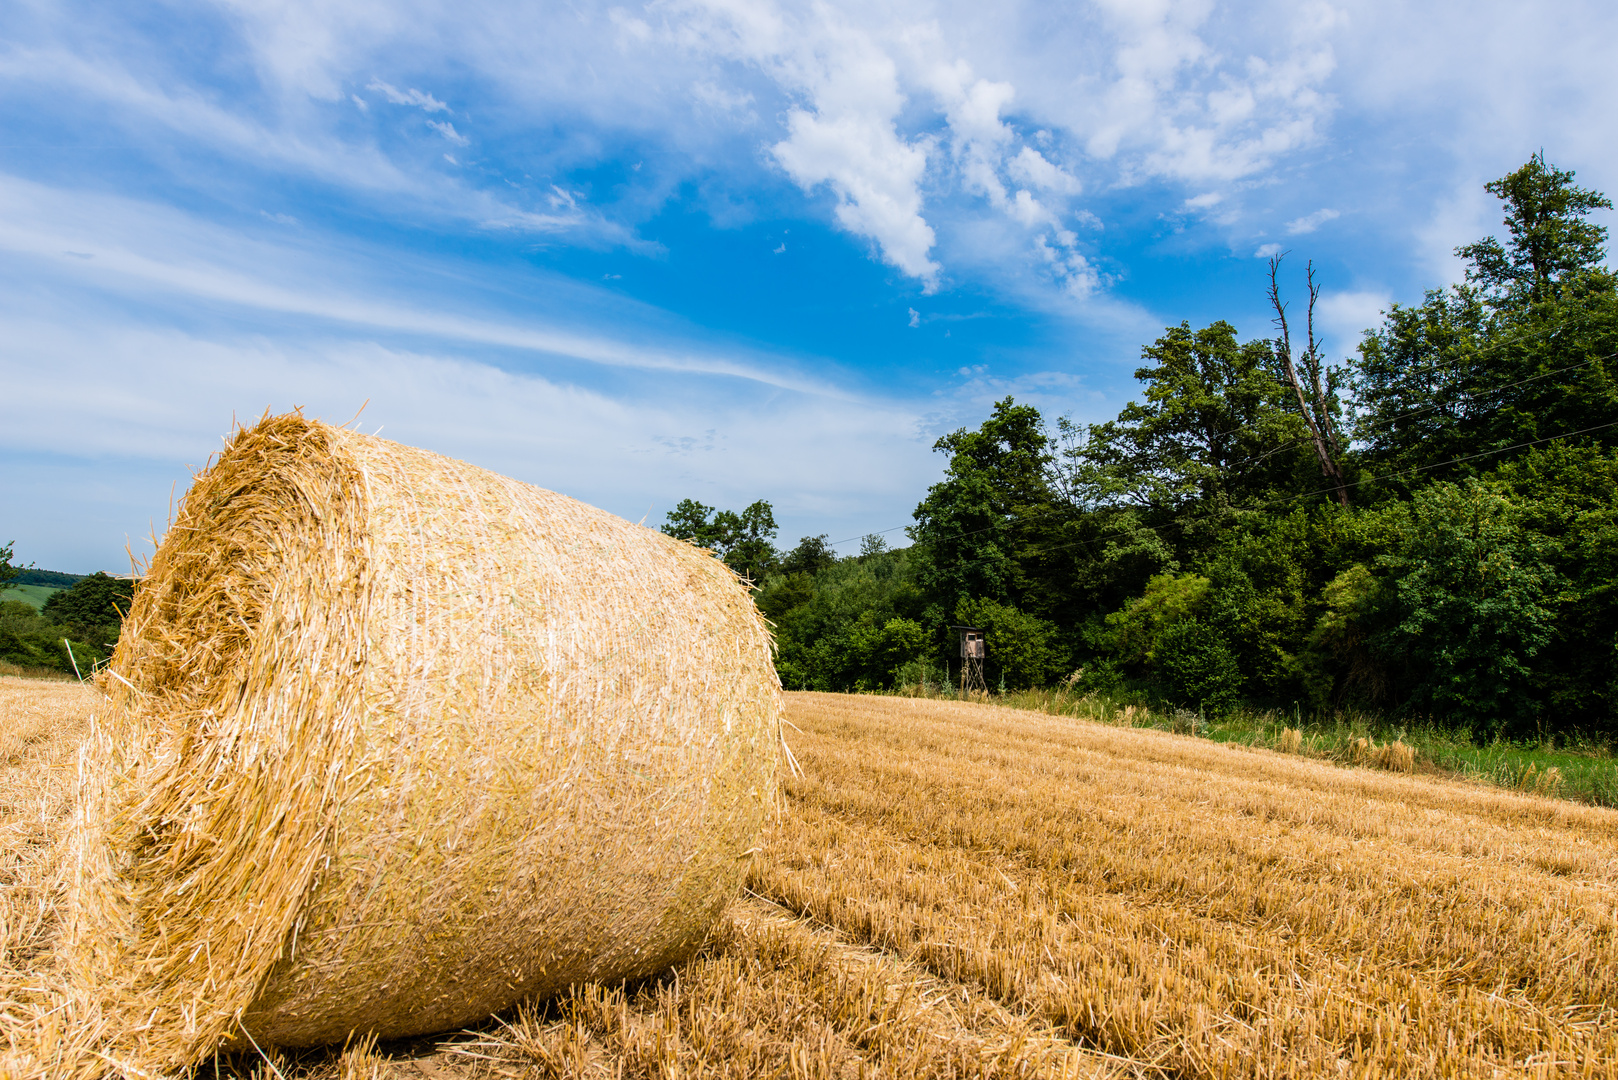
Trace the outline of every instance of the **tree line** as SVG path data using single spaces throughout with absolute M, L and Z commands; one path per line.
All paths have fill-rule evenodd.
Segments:
M 88 675 L 93 668 L 110 656 L 120 634 L 123 615 L 127 613 L 133 598 L 134 582 L 99 572 L 87 576 L 65 574 L 12 565 L 14 543 L 0 544 L 0 660 L 23 667 Z M 54 589 L 38 610 L 25 601 L 5 599 L 5 588 L 25 584 L 47 585 Z
M 782 680 L 789 688 L 876 689 L 940 677 L 958 661 L 954 625 L 986 630 L 990 686 L 1071 686 L 1215 711 L 1243 705 L 1327 712 L 1354 708 L 1454 722 L 1488 733 L 1579 730 L 1618 733 L 1618 291 L 1605 259 L 1607 232 L 1588 217 L 1612 202 L 1538 156 L 1486 188 L 1502 202 L 1506 235 L 1459 247 L 1465 280 L 1391 307 L 1342 364 L 1328 363 L 1313 326 L 1318 286 L 1311 266 L 1296 310 L 1281 291 L 1278 258 L 1268 268 L 1273 332 L 1244 341 L 1230 322 L 1172 326 L 1142 351 L 1141 393 L 1108 422 L 1081 425 L 1005 398 L 980 425 L 938 439 L 944 475 L 920 500 L 902 550 L 868 536 L 859 555 L 838 559 L 821 535 L 779 552 L 769 502 L 733 514 L 683 501 L 663 529 L 711 548 L 753 583 L 759 608 L 775 624 Z

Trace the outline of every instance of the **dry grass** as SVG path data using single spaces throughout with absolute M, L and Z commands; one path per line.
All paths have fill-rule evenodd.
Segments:
M 1276 742 L 1276 750 L 1283 753 L 1296 754 L 1301 752 L 1303 748 L 1303 735 L 1299 729 L 1286 727 L 1282 731 Z
M 94 690 L 77 682 L 0 676 L 0 1075 L 50 1070 L 51 1062 L 42 1057 L 48 1042 L 34 1037 L 41 1027 L 49 1031 L 49 1014 L 57 1003 L 39 984 L 37 969 L 55 942 L 65 866 L 55 857 L 56 846 L 70 824 L 77 752 L 89 730 L 91 712 L 100 697 Z
M 221 1074 L 329 1080 L 354 1077 L 948 1077 L 962 1076 L 1369 1077 L 1618 1076 L 1618 969 L 1611 963 L 1618 929 L 1618 813 L 1532 795 L 1397 772 L 1346 770 L 1324 761 L 994 707 L 886 698 L 791 694 L 788 714 L 803 778 L 789 782 L 788 810 L 749 883 L 754 894 L 732 906 L 707 948 L 668 977 L 629 986 L 583 988 L 459 1036 L 287 1056 L 221 1058 Z M 44 775 L 36 761 L 64 761 L 82 727 L 90 690 L 0 680 L 0 717 L 25 758 L 1 774 L 0 823 L 32 817 L 46 796 L 35 848 L 60 824 L 61 802 L 15 774 Z M 46 731 L 34 709 L 59 710 L 64 722 Z
M 752 887 L 758 892 L 1049 1024 L 1075 1040 L 1185 1076 L 1611 1074 L 1618 1064 L 1618 971 L 1611 962 L 1617 930 L 1618 813 L 1421 777 L 1345 770 L 1317 761 L 1030 713 L 915 700 L 793 695 L 788 715 L 802 730 L 793 747 L 808 776 L 790 785 L 790 813 Z
M 0 678 L 8 677 L 23 678 L 61 682 L 79 682 L 80 680 L 71 675 L 46 667 L 16 664 L 9 661 L 0 660 Z
M 1414 749 L 1398 739 L 1379 747 L 1371 737 L 1361 737 L 1352 741 L 1347 748 L 1347 757 L 1351 764 L 1379 768 L 1394 772 L 1411 773 L 1415 771 L 1416 757 Z M 1288 728 L 1283 734 L 1281 741 L 1286 742 Z

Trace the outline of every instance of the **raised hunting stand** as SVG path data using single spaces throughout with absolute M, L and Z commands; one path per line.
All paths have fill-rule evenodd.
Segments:
M 973 690 L 987 691 L 983 670 L 983 663 L 986 653 L 984 632 L 981 628 L 957 626 L 960 639 L 960 652 L 963 662 L 961 672 L 961 692 L 963 696 Z

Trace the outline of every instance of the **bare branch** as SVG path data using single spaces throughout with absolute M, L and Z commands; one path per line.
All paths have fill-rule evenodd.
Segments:
M 1312 403 L 1298 374 L 1297 365 L 1293 357 L 1285 304 L 1281 298 L 1278 280 L 1279 267 L 1286 252 L 1270 257 L 1268 297 L 1277 316 L 1273 321 L 1281 334 L 1274 342 L 1275 355 L 1283 377 L 1282 382 L 1293 390 L 1300 416 L 1309 432 L 1323 475 L 1334 484 L 1337 501 L 1343 506 L 1348 506 L 1348 494 L 1341 469 L 1336 459 L 1341 452 L 1322 380 L 1321 342 L 1316 338 L 1313 323 L 1314 311 L 1321 291 L 1311 262 L 1307 265 L 1306 278 L 1309 297 L 1306 319 L 1307 348 L 1300 359 L 1313 399 Z

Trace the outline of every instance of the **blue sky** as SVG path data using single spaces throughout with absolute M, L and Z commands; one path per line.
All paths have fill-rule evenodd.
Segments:
M 684 496 L 727 508 L 769 498 L 786 544 L 819 532 L 840 539 L 901 526 L 943 463 L 929 449 L 940 433 L 981 420 L 1005 394 L 1080 420 L 1106 419 L 1130 397 L 1139 349 L 1172 323 L 1230 318 L 1244 337 L 1264 336 L 1263 255 L 1284 248 L 1294 296 L 1307 258 L 1323 271 L 1322 318 L 1334 355 L 1345 355 L 1382 307 L 1458 277 L 1451 249 L 1498 228 L 1497 206 L 1480 188 L 1540 149 L 1587 185 L 1618 193 L 1610 71 L 1618 18 L 1609 4 L 1119 2 L 1043 4 L 700 2 L 534 4 L 439 2 L 89 3 L 0 0 L 0 528 L 21 560 L 63 570 L 123 569 L 236 419 L 292 408 L 361 425 L 656 524 Z

